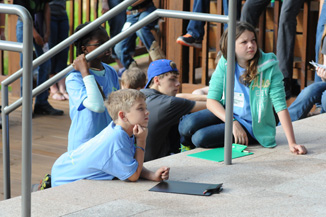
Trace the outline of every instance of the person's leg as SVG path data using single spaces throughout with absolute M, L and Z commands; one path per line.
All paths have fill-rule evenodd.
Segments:
M 156 24 L 157 24 L 157 20 L 156 20 L 151 23 L 145 26 L 137 31 L 136 32 L 137 35 L 144 44 L 147 50 L 149 50 L 152 44 L 155 39 L 152 33 L 151 32 L 152 29 L 154 29 Z M 156 7 L 153 5 L 149 7 L 148 6 L 147 10 L 139 14 L 138 19 L 139 20 L 141 20 L 147 16 L 151 13 L 156 10 Z
M 298 14 L 302 5 L 303 5 L 304 0 L 288 0 L 283 2 L 280 15 L 278 34 L 277 43 L 277 57 L 279 61 L 279 67 L 284 77 L 284 82 L 286 94 L 286 97 L 289 98 L 291 97 L 291 90 L 293 85 L 292 84 L 293 65 L 294 53 L 294 45 L 296 33 L 296 26 L 297 22 L 296 17 Z
M 57 20 L 55 16 L 51 16 L 51 34 L 49 40 L 49 48 L 51 49 L 58 44 L 59 27 L 60 23 L 58 19 Z M 64 96 L 60 93 L 56 83 L 52 85 L 51 84 L 50 91 L 53 99 L 58 100 L 65 100 Z M 58 56 L 58 54 L 51 58 L 51 71 L 50 75 L 52 76 L 56 74 L 57 73 L 56 68 Z
M 247 22 L 255 26 L 258 24 L 259 18 L 262 13 L 266 8 L 270 2 L 270 0 L 247 0 L 244 4 L 241 12 L 241 16 L 240 21 Z
M 123 11 L 108 21 L 110 28 L 110 38 L 112 38 L 121 32 L 123 26 L 126 21 L 126 13 L 127 12 Z M 109 8 L 111 9 L 113 8 L 122 2 L 124 0 L 108 0 Z M 117 59 L 117 57 L 114 50 L 114 47 L 112 47 L 112 58 Z
M 38 86 L 45 82 L 48 78 L 48 77 L 50 70 L 51 64 L 50 60 L 48 60 L 39 66 L 39 70 L 37 78 L 37 86 Z M 48 90 L 45 90 L 45 91 L 36 96 L 35 104 L 44 105 L 44 104 L 48 104 Z M 41 56 L 44 53 L 41 47 L 35 43 L 34 42 L 34 46 L 37 57 Z
M 57 73 L 61 71 L 67 67 L 67 64 L 69 47 L 66 48 L 56 55 L 56 67 L 54 72 Z M 69 22 L 68 17 L 62 17 L 60 20 L 59 25 L 59 27 L 58 32 L 59 30 L 58 38 L 58 42 L 56 43 L 59 43 L 66 39 L 68 37 L 69 31 Z M 65 83 L 65 78 L 64 78 L 59 81 L 58 82 L 58 87 L 61 94 L 63 94 L 63 95 L 65 99 L 69 99 L 69 97 L 66 90 Z
M 190 20 L 187 27 L 187 33 L 191 35 L 193 37 L 198 40 L 202 40 L 203 38 L 204 32 L 204 28 L 205 22 L 203 21 Z M 209 10 L 208 12 L 210 1 L 208 0 L 194 0 L 193 8 L 192 12 L 205 13 L 209 13 Z
M 205 22 L 203 21 L 190 20 L 187 26 L 187 32 L 185 35 L 178 37 L 176 42 L 182 45 L 186 46 L 190 46 L 198 48 L 202 48 L 202 41 L 205 31 L 204 33 L 204 28 Z M 192 11 L 194 12 L 205 13 L 209 13 L 209 10 L 208 12 L 210 1 L 208 0 L 195 0 L 194 3 Z
M 321 113 L 325 113 L 326 111 L 326 92 L 325 90 L 322 94 L 321 103 L 321 108 L 322 106 Z
M 240 20 L 242 7 L 242 0 L 237 0 L 237 14 L 236 19 L 239 20 Z M 223 0 L 223 9 L 224 15 L 228 15 L 229 1 L 230 0 Z M 224 30 L 226 30 L 228 26 L 228 25 L 226 22 L 224 25 Z
M 317 82 L 310 85 L 301 91 L 301 93 L 297 96 L 296 100 L 292 103 L 288 109 L 290 114 L 291 120 L 294 121 L 301 119 L 306 117 L 309 112 L 312 108 L 314 104 L 318 102 L 320 103 L 322 96 L 323 92 L 325 92 L 326 88 L 326 83 L 324 82 Z
M 320 16 L 318 20 L 316 34 L 315 54 L 315 60 L 318 64 L 319 59 L 319 55 L 321 43 L 323 31 L 324 31 L 324 27 L 326 22 L 326 0 L 325 0 L 323 4 L 322 9 L 320 13 Z M 321 81 L 321 78 L 315 72 L 315 77 L 314 81 L 317 82 Z
M 118 59 L 120 60 L 120 61 L 126 70 L 129 66 L 134 60 L 130 54 L 130 53 L 134 52 L 135 49 L 134 44 L 137 37 L 137 35 L 135 34 L 133 34 L 116 44 L 114 49 Z M 138 21 L 138 17 L 135 15 L 127 15 L 127 19 L 122 30 L 123 31 L 128 28 L 132 25 Z
M 181 138 L 181 143 L 186 146 L 192 146 L 193 148 L 192 138 L 195 133 L 202 128 L 204 128 L 208 126 L 223 123 L 223 122 L 207 109 L 189 114 L 182 117 L 179 124 L 179 131 Z

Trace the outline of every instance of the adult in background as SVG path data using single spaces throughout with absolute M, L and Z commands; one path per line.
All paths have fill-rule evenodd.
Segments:
M 133 34 L 119 42 L 115 47 L 115 51 L 122 64 L 125 68 L 118 71 L 122 72 L 119 74 L 120 78 L 124 69 L 126 69 L 138 66 L 136 62 L 131 55 L 135 50 L 135 41 L 138 36 L 145 46 L 148 51 L 151 58 L 154 61 L 158 59 L 164 59 L 165 57 L 164 53 L 160 48 L 153 35 L 151 31 L 155 26 L 158 20 L 156 20 L 143 27 L 137 31 Z M 137 22 L 156 10 L 152 0 L 139 0 L 126 10 L 127 19 L 123 27 L 122 31 L 124 31 Z
M 122 12 L 118 14 L 114 17 L 108 21 L 108 23 L 110 27 L 110 38 L 112 38 L 121 32 L 123 26 L 126 20 L 126 11 L 122 11 Z M 102 14 L 106 13 L 108 11 L 116 6 L 122 2 L 124 0 L 102 0 Z M 115 46 L 112 47 L 112 52 L 111 56 L 117 63 L 119 67 L 119 68 L 123 68 L 123 66 L 121 63 L 114 50 Z
M 28 1 L 22 0 L 14 0 L 14 4 L 20 5 L 26 8 L 29 12 L 33 19 L 37 12 L 38 13 L 43 16 L 44 25 L 45 27 L 44 31 L 40 31 L 41 26 L 36 26 L 34 21 L 33 32 L 33 42 L 35 50 L 37 57 L 42 55 L 44 53 L 43 48 L 47 43 L 49 39 L 50 35 L 50 9 L 48 0 L 32 0 Z M 49 104 L 48 99 L 48 90 L 45 91 L 36 96 L 34 108 L 34 115 L 63 115 L 63 111 L 54 108 Z M 48 74 L 50 70 L 50 66 L 51 62 L 48 60 L 39 66 L 38 74 L 37 79 L 37 85 L 39 86 L 48 79 Z M 17 42 L 23 42 L 23 22 L 19 17 L 16 26 L 16 34 Z M 20 64 L 22 68 L 22 53 L 20 56 Z
M 51 11 L 51 33 L 49 43 L 49 48 L 51 49 L 64 40 L 68 37 L 69 29 L 69 22 L 66 10 L 66 0 L 52 0 L 49 4 Z M 53 76 L 67 67 L 67 63 L 68 53 L 69 48 L 67 47 L 56 55 L 51 59 L 51 75 Z M 53 99 L 58 100 L 68 100 L 69 98 L 68 94 L 66 90 L 65 82 L 65 78 L 62 78 L 61 80 L 51 86 L 50 89 Z

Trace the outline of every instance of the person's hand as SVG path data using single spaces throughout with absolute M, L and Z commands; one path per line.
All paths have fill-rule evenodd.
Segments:
M 85 54 L 82 54 L 77 57 L 76 58 L 73 63 L 72 65 L 74 68 L 75 69 L 81 72 L 83 78 L 84 77 L 89 75 L 88 65 L 85 57 Z
M 43 41 L 45 42 L 43 43 L 47 43 L 49 40 L 50 36 L 50 32 L 46 32 L 44 35 Z
M 137 143 L 137 145 L 142 147 L 145 148 L 147 135 L 148 131 L 149 130 L 145 127 L 143 127 L 138 124 L 136 124 L 133 128 L 133 135 L 135 136 Z
M 305 146 L 296 144 L 291 144 L 293 145 L 289 145 L 290 151 L 295 154 L 299 155 L 306 154 L 307 152 L 307 148 L 306 150 Z
M 170 168 L 168 167 L 162 167 L 158 169 L 155 173 L 153 181 L 157 181 L 168 180 L 169 178 L 169 174 Z
M 325 69 L 321 67 L 317 67 L 316 69 L 317 71 L 317 75 L 323 79 L 326 79 L 326 69 Z
M 36 32 L 33 36 L 36 44 L 42 47 L 44 46 L 44 41 L 42 37 L 40 36 L 41 35 Z
M 238 144 L 242 144 L 248 146 L 249 140 L 248 142 L 248 137 L 246 131 L 242 128 L 241 124 L 237 121 L 233 121 L 233 135 L 235 139 L 235 143 Z

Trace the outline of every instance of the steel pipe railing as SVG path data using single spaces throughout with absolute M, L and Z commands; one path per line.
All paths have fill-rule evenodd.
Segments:
M 23 63 L 24 67 L 6 79 L 2 83 L 2 108 L 3 128 L 7 128 L 9 120 L 7 115 L 17 108 L 23 103 L 23 180 L 22 211 L 23 215 L 30 216 L 31 162 L 31 137 L 32 97 L 37 95 L 48 88 L 70 72 L 73 68 L 71 65 L 66 68 L 39 86 L 32 90 L 32 70 L 52 57 L 81 37 L 87 34 L 98 26 L 124 10 L 137 0 L 126 0 L 103 15 L 44 54 L 32 62 L 32 55 L 28 55 L 27 51 L 32 52 L 32 43 L 23 46 Z M 184 19 L 189 19 L 203 21 L 228 23 L 229 27 L 228 44 L 228 54 L 226 102 L 226 119 L 225 142 L 225 165 L 231 164 L 232 154 L 232 130 L 233 108 L 233 99 L 235 48 L 235 21 L 236 7 L 235 0 L 230 0 L 229 14 L 233 16 L 216 15 L 201 13 L 167 10 L 158 9 L 153 12 L 124 31 L 115 36 L 86 56 L 87 61 L 90 61 L 117 43 L 153 21 L 161 17 Z M 0 13 L 17 14 L 22 17 L 24 25 L 24 43 L 30 42 L 32 37 L 31 30 L 31 20 L 25 21 L 29 15 L 23 14 L 27 11 L 16 5 L 6 5 L 0 8 Z M 5 186 L 5 198 L 10 198 L 10 184 L 9 155 L 9 129 L 3 129 L 3 140 L 4 172 Z M 8 107 L 8 85 L 21 77 L 22 73 L 24 77 L 23 90 L 23 98 L 19 99 Z M 12 50 L 19 51 L 19 45 L 10 41 L 11 46 L 5 45 L 0 41 L 0 49 L 2 46 Z
M 31 165 L 32 123 L 32 68 L 33 46 L 33 41 L 32 30 L 33 25 L 32 18 L 28 11 L 24 7 L 16 5 L 0 4 L 0 13 L 14 14 L 19 16 L 23 22 L 23 47 L 20 43 L 7 42 L 8 47 L 1 42 L 0 46 L 13 51 L 22 51 L 23 55 L 23 63 L 24 67 L 22 71 L 24 77 L 23 82 L 23 91 L 24 95 L 22 113 L 22 187 L 22 216 L 30 216 L 31 210 Z M 10 178 L 10 169 L 5 169 L 10 167 L 10 161 L 8 157 L 10 155 L 9 146 L 9 118 L 5 108 L 8 106 L 8 85 L 2 82 L 2 111 L 3 127 L 2 131 L 3 135 L 3 148 L 4 180 L 4 198 L 10 198 Z

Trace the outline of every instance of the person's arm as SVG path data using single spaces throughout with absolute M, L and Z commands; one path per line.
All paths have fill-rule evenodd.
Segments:
M 107 13 L 105 12 L 109 11 L 109 9 L 108 0 L 102 0 L 102 14 Z
M 133 131 L 133 135 L 135 136 L 136 140 L 136 149 L 135 158 L 138 163 L 138 166 L 136 172 L 128 178 L 129 181 L 133 181 L 133 182 L 138 180 L 140 176 L 143 169 L 144 156 L 144 152 L 146 145 L 146 141 L 148 130 L 147 128 L 142 127 L 138 124 L 134 126 Z
M 93 75 L 90 75 L 89 71 L 89 67 L 85 57 L 85 54 L 81 54 L 75 59 L 73 63 L 73 67 L 81 73 L 85 86 L 87 94 L 87 98 L 83 101 L 83 105 L 88 109 L 92 111 L 97 113 L 101 113 L 105 111 L 104 100 L 103 94 L 101 91 L 101 89 L 95 79 Z
M 193 108 L 192 108 L 190 112 L 192 113 L 195 112 L 205 109 L 206 109 L 206 102 L 202 101 L 195 101 L 195 104 Z
M 44 43 L 47 43 L 50 37 L 51 27 L 51 10 L 49 4 L 50 3 L 46 3 L 45 5 L 44 12 L 45 25 L 46 31 L 45 30 L 43 41 L 44 39 Z
M 33 27 L 33 37 L 35 41 L 36 44 L 42 47 L 43 47 L 44 43 L 44 41 L 40 34 L 38 33 L 34 26 Z
M 206 95 L 202 95 L 187 93 L 179 93 L 175 95 L 177 96 L 176 97 L 182 98 L 195 101 L 205 101 L 207 100 L 207 96 Z
M 290 151 L 295 154 L 306 154 L 307 152 L 305 146 L 296 144 L 293 128 L 289 113 L 287 109 L 286 109 L 277 113 L 282 126 L 285 132 L 286 136 L 289 146 Z
M 248 145 L 248 137 L 245 131 L 242 127 L 240 123 L 237 121 L 233 121 L 233 135 L 235 139 L 235 143 L 240 144 Z M 224 122 L 225 122 L 225 110 L 221 103 L 213 99 L 207 99 L 207 109 L 211 111 L 214 115 Z
M 140 177 L 148 180 L 155 181 L 159 181 L 157 182 L 164 180 L 168 180 L 169 178 L 169 172 L 170 168 L 168 167 L 163 167 L 159 168 L 156 172 L 153 172 L 149 170 L 144 167 L 143 168 Z

